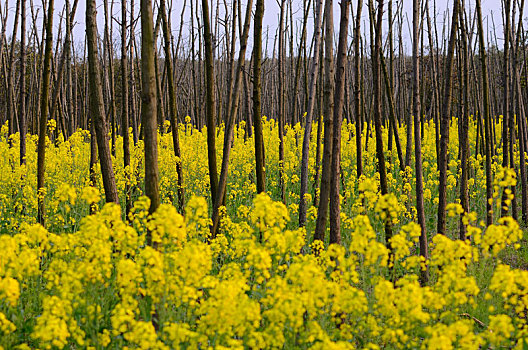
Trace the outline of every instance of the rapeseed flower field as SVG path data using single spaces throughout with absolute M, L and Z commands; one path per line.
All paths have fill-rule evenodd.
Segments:
M 28 135 L 26 164 L 18 165 L 18 133 L 7 139 L 7 125 L 0 131 L 0 349 L 335 349 L 437 349 L 528 348 L 528 248 L 522 226 L 511 217 L 498 218 L 489 228 L 484 225 L 486 205 L 484 159 L 476 150 L 476 127 L 470 127 L 470 212 L 466 214 L 457 200 L 459 172 L 457 139 L 450 139 L 451 161 L 448 172 L 448 235 L 435 235 L 438 178 L 434 122 L 424 122 L 423 153 L 425 213 L 430 236 L 430 258 L 426 261 L 417 254 L 420 227 L 416 222 L 414 171 L 408 167 L 401 172 L 396 155 L 386 149 L 389 194 L 381 196 L 376 168 L 375 139 L 364 127 L 364 175 L 357 177 L 354 124 L 342 124 L 341 220 L 343 245 L 332 245 L 312 239 L 317 209 L 309 207 L 307 227 L 297 228 L 301 126 L 286 127 L 284 139 L 285 163 L 279 163 L 277 123 L 272 119 L 263 121 L 268 193 L 256 194 L 252 140 L 242 122 L 236 129 L 231 156 L 227 198 L 218 236 L 210 237 L 211 208 L 207 167 L 206 130 L 198 130 L 188 123 L 179 126 L 182 159 L 175 158 L 167 124 L 158 133 L 161 205 L 154 215 L 148 216 L 149 201 L 142 192 L 144 170 L 142 140 L 132 148 L 131 165 L 123 169 L 122 139 L 117 137 L 113 162 L 118 191 L 124 203 L 126 187 L 135 204 L 127 217 L 123 206 L 104 202 L 100 177 L 93 188 L 89 176 L 90 150 L 89 133 L 80 129 L 65 141 L 61 134 L 47 140 L 46 191 L 36 193 L 36 136 Z M 499 147 L 493 160 L 494 188 L 493 209 L 500 213 L 502 189 L 517 185 L 514 171 L 500 166 L 502 153 Z M 181 214 L 174 206 L 177 190 L 176 164 L 180 161 L 183 167 L 186 208 Z M 45 197 L 47 227 L 36 224 L 37 196 Z M 310 182 L 316 175 L 316 149 L 310 147 Z M 286 185 L 286 203 L 280 202 L 279 173 Z M 387 243 L 382 229 L 389 221 L 395 233 Z M 460 221 L 467 227 L 468 240 L 457 240 Z M 430 278 L 426 286 L 419 283 L 420 270 L 428 269 Z M 310 186 L 309 203 L 317 196 L 317 186 Z M 457 135 L 457 121 L 453 118 L 450 134 Z M 147 231 L 151 234 L 154 247 L 146 244 Z M 217 138 L 223 139 L 223 125 L 217 129 Z M 404 125 L 399 136 L 405 148 Z M 314 130 L 312 144 L 317 144 Z

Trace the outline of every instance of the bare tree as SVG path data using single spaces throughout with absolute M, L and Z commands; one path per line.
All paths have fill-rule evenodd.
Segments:
M 484 118 L 485 150 L 486 196 L 486 225 L 491 225 L 493 221 L 492 204 L 491 205 L 493 187 L 492 189 L 492 176 L 491 172 L 492 152 L 491 117 L 488 73 L 487 66 L 487 55 L 485 43 L 481 4 L 481 0 L 476 0 L 475 4 L 477 17 L 477 25 L 479 41 L 479 54 L 481 62 L 482 86 L 483 101 L 482 118 Z
M 381 85 L 380 68 L 381 46 L 383 11 L 383 0 L 379 0 L 378 3 L 377 16 L 375 24 L 375 37 L 372 38 L 373 44 L 373 55 L 372 62 L 373 78 L 374 110 L 373 116 L 375 126 L 376 154 L 378 167 L 378 171 L 380 175 L 380 180 L 381 194 L 383 195 L 388 194 L 387 177 L 382 132 L 381 107 Z M 385 225 L 385 238 L 388 245 L 392 236 L 392 229 L 391 224 L 387 221 Z M 369 1 L 370 12 L 373 13 L 374 11 L 372 0 Z
M 154 30 L 153 25 L 152 0 L 140 0 L 141 22 L 141 71 L 142 75 L 141 106 L 141 116 L 144 140 L 145 166 L 145 192 L 150 200 L 150 204 L 149 213 L 154 213 L 160 204 L 160 200 L 158 184 L 159 173 L 158 164 L 156 102 L 156 83 L 154 53 L 155 48 L 154 43 Z M 150 234 L 148 243 L 153 244 Z
M 167 18 L 165 6 L 165 0 L 160 0 L 160 8 L 163 27 L 164 46 L 165 54 L 165 64 L 169 89 L 169 105 L 170 119 L 172 131 L 173 146 L 175 155 L 178 159 L 176 164 L 176 168 L 178 179 L 178 186 L 177 190 L 178 198 L 178 208 L 180 213 L 184 213 L 184 196 L 183 173 L 182 164 L 177 117 L 176 94 L 176 87 L 174 83 L 173 66 L 171 48 L 170 44 L 171 44 L 169 24 Z
M 356 151 L 357 173 L 358 178 L 362 175 L 363 171 L 362 162 L 362 147 L 361 143 L 362 125 L 363 121 L 362 117 L 363 107 L 361 101 L 362 92 L 361 87 L 361 81 L 362 77 L 361 72 L 361 52 L 360 48 L 361 34 L 361 19 L 362 5 L 363 1 L 358 1 L 357 8 L 354 35 L 355 72 L 355 98 L 354 98 L 356 110 L 355 128 L 356 134 Z
M 511 130 L 513 126 L 512 121 L 514 117 L 510 115 L 510 41 L 511 5 L 511 0 L 504 0 L 503 5 L 503 13 L 505 20 L 504 33 L 503 68 L 503 84 L 504 90 L 502 136 L 503 153 L 502 162 L 502 167 L 510 167 L 509 159 L 510 161 L 511 138 L 512 134 Z M 504 188 L 502 196 L 501 216 L 503 217 L 507 215 L 509 206 L 507 205 L 508 196 L 506 192 L 512 190 Z M 512 163 L 511 167 L 514 168 Z
M 469 60 L 467 30 L 464 17 L 465 7 L 465 1 L 461 0 L 460 23 L 460 30 L 462 61 L 461 69 L 463 76 L 463 101 L 464 109 L 461 115 L 459 115 L 459 123 L 460 135 L 459 139 L 460 149 L 461 170 L 460 187 L 460 198 L 461 204 L 465 212 L 469 212 L 469 191 L 468 187 L 469 169 L 469 127 Z M 459 237 L 462 241 L 466 239 L 467 231 L 466 226 L 461 218 L 459 228 L 460 226 L 460 232 Z
M 20 91 L 18 120 L 19 122 L 20 148 L 20 164 L 25 164 L 26 150 L 26 134 L 27 130 L 26 117 L 26 79 L 25 63 L 26 59 L 26 0 L 20 0 L 21 12 L 21 23 L 20 56 Z
M 265 163 L 265 155 L 262 125 L 261 98 L 261 75 L 262 53 L 262 25 L 264 10 L 264 0 L 257 0 L 256 7 L 254 29 L 253 63 L 253 111 L 254 131 L 255 153 L 256 166 L 257 188 L 257 193 L 265 192 L 266 188 Z
M 217 170 L 216 147 L 216 129 L 215 112 L 216 108 L 214 71 L 213 50 L 209 17 L 209 7 L 208 0 L 202 0 L 202 9 L 204 25 L 203 26 L 204 33 L 206 74 L 206 109 L 207 131 L 208 158 L 211 198 L 213 205 L 217 200 L 218 175 Z
M 333 123 L 334 117 L 334 79 L 333 28 L 334 24 L 333 19 L 333 0 L 325 0 L 325 35 L 324 84 L 324 143 L 322 163 L 322 169 L 320 189 L 320 197 L 314 239 L 320 240 L 324 242 L 328 211 L 330 192 L 330 185 L 333 135 L 334 129 Z
M 45 29 L 46 27 L 46 36 L 43 67 L 42 86 L 40 104 L 40 115 L 39 128 L 37 168 L 38 209 L 37 220 L 41 225 L 45 226 L 45 202 L 44 204 L 45 186 L 44 180 L 45 172 L 45 150 L 48 108 L 49 86 L 50 79 L 53 37 L 53 8 L 54 0 L 48 0 L 48 8 Z
M 426 259 L 428 258 L 428 249 L 426 225 L 424 208 L 422 159 L 421 140 L 422 141 L 420 123 L 421 109 L 419 93 L 420 93 L 420 81 L 419 77 L 420 61 L 418 50 L 418 46 L 420 35 L 420 8 L 420 0 L 413 0 L 413 107 L 414 121 L 415 155 L 416 187 L 416 204 L 418 221 L 421 228 L 421 232 L 419 240 L 420 244 L 420 255 Z M 421 273 L 421 281 L 424 285 L 428 280 L 427 271 Z
M 278 35 L 279 35 L 278 71 L 278 79 L 279 97 L 278 106 L 279 110 L 278 115 L 278 130 L 280 143 L 279 144 L 279 184 L 281 196 L 281 200 L 285 203 L 286 201 L 286 197 L 284 179 L 284 138 L 285 106 L 284 102 L 285 92 L 284 84 L 286 79 L 284 79 L 284 61 L 285 57 L 284 28 L 286 0 L 281 0 L 280 12 L 279 29 Z M 263 16 L 263 8 L 261 13 L 257 14 Z M 260 11 L 260 8 L 256 9 Z
M 121 110 L 121 129 L 123 140 L 123 156 L 124 168 L 130 167 L 130 149 L 129 126 L 129 114 L 128 73 L 128 64 L 127 59 L 128 55 L 127 44 L 127 0 L 121 0 Z M 127 216 L 132 208 L 131 197 L 130 199 L 131 191 L 131 187 L 127 181 L 125 188 L 125 208 Z M 125 174 L 129 174 L 126 171 Z
M 316 7 L 314 33 L 314 44 L 313 57 L 310 76 L 311 74 L 308 99 L 308 105 L 304 127 L 304 135 L 302 149 L 301 174 L 300 180 L 301 184 L 300 193 L 299 218 L 299 226 L 304 227 L 306 220 L 307 204 L 305 196 L 307 191 L 308 177 L 308 161 L 311 130 L 313 119 L 313 115 L 315 100 L 316 84 L 319 71 L 319 56 L 321 41 L 322 13 L 322 0 L 317 0 Z
M 107 124 L 105 119 L 104 110 L 102 88 L 100 74 L 97 41 L 96 7 L 95 0 L 88 0 L 86 4 L 86 31 L 88 54 L 88 72 L 90 110 L 95 128 L 97 140 L 97 144 L 105 193 L 106 201 L 111 202 L 119 203 L 112 163 L 108 139 Z
M 440 149 L 438 161 L 438 167 L 440 172 L 439 179 L 439 198 L 438 211 L 437 232 L 441 234 L 445 234 L 446 226 L 446 215 L 447 193 L 446 194 L 447 180 L 448 150 L 449 138 L 449 129 L 451 117 L 452 87 L 452 76 L 454 55 L 460 7 L 459 0 L 455 0 L 452 17 L 450 37 L 448 46 L 448 50 L 445 67 L 445 75 L 443 101 L 440 122 Z
M 240 95 L 240 86 L 242 82 L 242 74 L 245 64 L 245 56 L 250 27 L 252 0 L 249 0 L 247 4 L 246 13 L 243 32 L 241 38 L 238 62 L 236 74 L 234 82 L 233 93 L 233 101 L 230 112 L 226 121 L 225 131 L 224 136 L 223 153 L 221 171 L 216 196 L 216 202 L 214 203 L 211 232 L 213 237 L 216 236 L 220 219 L 219 208 L 225 204 L 225 199 L 229 161 L 231 149 L 231 145 L 233 138 L 235 123 L 235 118 L 238 111 Z
M 330 243 L 341 244 L 340 221 L 340 186 L 341 152 L 341 130 L 343 119 L 344 93 L 346 68 L 347 64 L 347 42 L 349 18 L 349 8 L 351 1 L 341 0 L 341 12 L 339 38 L 338 45 L 336 71 L 336 84 L 334 100 L 334 131 L 333 133 L 331 170 L 330 191 L 330 213 L 329 217 L 330 223 Z M 382 7 L 382 2 L 380 2 L 380 10 Z

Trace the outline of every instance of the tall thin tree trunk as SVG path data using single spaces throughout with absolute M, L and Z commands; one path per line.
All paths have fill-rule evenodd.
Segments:
M 330 243 L 341 244 L 340 219 L 340 185 L 341 163 L 341 131 L 343 119 L 344 93 L 347 59 L 347 44 L 349 17 L 350 0 L 342 0 L 340 5 L 341 9 L 340 28 L 337 54 L 336 75 L 336 83 L 334 101 L 334 126 L 332 149 L 331 167 L 330 171 L 332 175 L 330 179 L 330 212 L 329 216 L 330 226 Z M 382 8 L 382 2 L 380 2 L 380 8 Z
M 383 0 L 379 0 L 378 5 L 375 36 L 373 47 L 373 65 L 372 63 L 373 75 L 374 111 L 373 115 L 375 127 L 376 152 L 378 167 L 378 171 L 380 175 L 380 180 L 381 194 L 384 195 L 388 193 L 388 189 L 387 180 L 385 160 L 382 132 L 381 107 L 381 86 L 380 67 L 381 45 L 382 30 L 383 10 Z M 387 221 L 385 224 L 385 238 L 389 247 L 392 236 L 392 229 L 391 224 Z M 370 0 L 369 5 L 373 12 L 373 7 L 372 0 Z
M 45 185 L 44 181 L 45 171 L 45 150 L 47 123 L 49 90 L 50 80 L 53 37 L 53 18 L 54 0 L 49 0 L 48 5 L 46 27 L 46 36 L 44 57 L 43 68 L 41 100 L 40 110 L 41 109 L 39 125 L 39 130 L 37 164 L 37 171 L 38 207 L 37 220 L 41 225 L 45 226 L 45 204 L 44 200 L 45 192 Z
M 361 88 L 361 81 L 362 77 L 361 68 L 361 52 L 360 48 L 361 34 L 361 19 L 362 5 L 363 1 L 358 1 L 354 35 L 355 74 L 355 96 L 354 98 L 356 110 L 355 128 L 356 132 L 356 151 L 357 173 L 357 178 L 359 179 L 363 172 L 362 161 L 362 146 L 361 141 L 363 121 L 362 115 L 363 111 L 363 106 L 361 102 L 361 97 L 362 93 Z
M 459 139 L 461 159 L 460 200 L 465 213 L 469 213 L 469 192 L 468 188 L 469 168 L 469 156 L 470 152 L 469 145 L 469 77 L 469 62 L 467 32 L 464 16 L 465 2 L 462 0 L 461 4 L 460 19 L 460 30 L 462 54 L 462 63 L 463 81 L 462 85 L 463 93 L 463 113 L 459 116 L 460 124 L 460 137 Z M 466 226 L 461 218 L 459 225 L 460 231 L 459 239 L 464 240 L 466 239 L 467 231 Z
M 112 19 L 111 16 L 111 11 L 109 17 L 108 4 L 108 0 L 104 0 L 105 29 L 105 36 L 106 40 L 104 44 L 106 49 L 107 57 L 106 57 L 108 65 L 108 84 L 109 110 L 111 138 L 111 152 L 115 157 L 116 131 L 116 117 L 115 94 L 113 62 L 113 54 L 111 24 Z
M 127 1 L 123 0 L 121 2 L 122 7 L 121 8 L 121 92 L 122 96 L 121 103 L 122 101 L 121 109 L 121 129 L 123 140 L 123 156 L 124 168 L 130 167 L 130 149 L 129 126 L 129 105 L 128 82 L 128 67 L 127 58 L 128 54 L 127 45 Z M 129 173 L 130 169 L 124 173 L 127 179 L 125 187 L 125 205 L 126 215 L 128 218 L 128 214 L 132 208 L 131 197 L 131 187 L 128 181 Z
M 21 0 L 21 28 L 20 51 L 20 83 L 19 114 L 18 118 L 19 124 L 20 146 L 20 164 L 25 164 L 26 150 L 26 136 L 27 128 L 25 108 L 26 94 L 26 79 L 25 75 L 26 45 L 26 0 Z
M 174 83 L 172 56 L 170 48 L 171 39 L 170 38 L 170 31 L 165 8 L 165 0 L 160 0 L 160 8 L 163 25 L 164 46 L 165 52 L 165 63 L 167 71 L 167 75 L 169 88 L 169 107 L 174 153 L 178 159 L 176 165 L 176 170 L 178 178 L 177 180 L 178 208 L 180 213 L 184 214 L 184 195 L 183 174 L 181 154 L 179 139 L 179 131 L 177 119 L 176 91 L 176 87 Z
M 420 37 L 420 8 L 420 0 L 413 0 L 413 97 L 414 130 L 415 146 L 415 160 L 416 182 L 416 205 L 418 221 L 421 228 L 421 232 L 419 240 L 420 244 L 420 255 L 427 260 L 428 256 L 428 250 L 427 235 L 424 208 L 422 158 L 420 116 L 421 116 L 421 107 L 419 95 L 420 91 L 420 82 L 419 77 L 420 61 L 418 49 L 418 44 Z M 428 281 L 427 271 L 422 271 L 421 276 L 421 283 L 424 284 Z
M 477 25 L 479 40 L 479 54 L 481 62 L 482 85 L 483 93 L 483 105 L 482 116 L 484 120 L 485 150 L 485 154 L 486 158 L 485 162 L 486 184 L 486 225 L 488 226 L 492 224 L 493 220 L 492 203 L 491 204 L 493 190 L 492 185 L 492 172 L 491 174 L 492 151 L 491 147 L 492 145 L 491 122 L 490 104 L 489 85 L 487 63 L 487 56 L 484 33 L 481 5 L 481 0 L 476 0 L 475 4 L 477 16 Z
M 240 86 L 242 82 L 242 74 L 245 64 L 245 57 L 248 37 L 250 27 L 252 0 L 249 0 L 247 4 L 244 27 L 241 38 L 238 62 L 236 74 L 234 82 L 232 106 L 225 124 L 223 151 L 222 163 L 216 196 L 216 201 L 213 209 L 211 233 L 214 238 L 217 234 L 220 220 L 220 215 L 219 210 L 220 206 L 225 205 L 225 199 L 229 161 L 231 149 L 231 144 L 233 140 L 235 118 L 238 111 L 240 96 Z
M 302 149 L 301 173 L 299 216 L 299 226 L 303 227 L 306 221 L 307 203 L 305 196 L 307 191 L 308 179 L 308 166 L 309 150 L 315 100 L 316 85 L 319 69 L 319 54 L 321 42 L 322 10 L 322 0 L 317 0 L 315 17 L 314 38 L 314 44 L 313 59 L 311 69 L 311 78 L 309 88 L 308 105 L 304 129 L 304 136 Z
M 141 104 L 141 116 L 144 140 L 145 166 L 145 194 L 150 198 L 150 203 L 149 214 L 154 213 L 160 204 L 159 188 L 158 182 L 159 176 L 158 161 L 157 138 L 157 113 L 155 65 L 154 56 L 154 36 L 152 6 L 152 0 L 140 0 L 141 26 L 141 69 L 142 75 Z M 148 244 L 153 245 L 152 238 L 149 234 Z
M 292 124 L 295 125 L 299 120 L 299 105 L 301 105 L 298 96 L 299 91 L 300 73 L 301 66 L 303 61 L 302 58 L 302 53 L 306 46 L 306 30 L 308 18 L 308 14 L 310 13 L 311 0 L 309 0 L 306 4 L 306 0 L 304 0 L 304 13 L 303 22 L 297 57 L 295 72 L 294 84 L 293 91 L 293 109 Z
M 447 181 L 448 151 L 449 137 L 449 131 L 451 116 L 452 84 L 452 75 L 456 37 L 458 25 L 459 12 L 460 8 L 459 0 L 455 0 L 451 25 L 451 29 L 446 62 L 444 90 L 441 118 L 440 119 L 440 150 L 438 162 L 438 167 L 440 172 L 439 181 L 439 198 L 438 211 L 437 232 L 444 235 L 446 231 L 446 216 L 447 192 L 446 193 Z
M 504 34 L 503 67 L 503 83 L 504 93 L 503 97 L 502 142 L 503 148 L 502 166 L 506 168 L 511 166 L 514 169 L 514 165 L 509 163 L 510 157 L 510 143 L 512 123 L 510 119 L 513 119 L 513 115 L 510 116 L 510 51 L 510 39 L 511 5 L 511 0 L 504 0 L 503 14 L 505 19 Z M 509 207 L 507 203 L 508 197 L 507 190 L 512 190 L 504 188 L 502 195 L 501 218 L 507 215 Z
M 254 131 L 257 188 L 257 193 L 265 192 L 266 188 L 265 159 L 265 155 L 262 125 L 261 98 L 261 76 L 262 54 L 262 25 L 264 10 L 264 0 L 257 0 L 256 7 L 254 29 L 253 65 L 253 109 Z
M 119 201 L 112 164 L 108 138 L 107 126 L 104 113 L 102 87 L 100 75 L 97 41 L 96 7 L 95 0 L 88 0 L 86 8 L 86 29 L 88 52 L 89 88 L 90 114 L 92 115 L 96 133 L 98 150 L 105 193 L 106 201 L 109 202 L 119 203 Z
M 209 15 L 209 7 L 208 0 L 202 0 L 202 7 L 204 26 L 203 24 L 205 46 L 206 94 L 206 109 L 207 131 L 208 162 L 209 168 L 209 174 L 211 194 L 211 198 L 213 205 L 217 200 L 218 175 L 217 170 L 216 147 L 216 119 L 214 114 L 216 109 L 215 90 L 213 51 Z
M 333 0 L 325 0 L 325 32 L 324 85 L 324 142 L 320 191 L 320 198 L 317 215 L 316 228 L 314 234 L 314 240 L 320 240 L 324 242 L 328 211 L 330 191 L 332 152 L 332 147 L 334 128 L 333 124 L 334 116 L 334 77 L 333 30 L 334 26 L 333 19 Z M 319 162 L 318 158 L 315 162 Z
M 285 103 L 284 99 L 285 95 L 284 83 L 286 82 L 284 71 L 285 48 L 284 39 L 285 34 L 284 31 L 284 20 L 286 0 L 281 0 L 280 20 L 278 36 L 279 34 L 278 71 L 279 105 L 278 121 L 279 145 L 279 184 L 282 202 L 286 204 L 286 196 L 284 180 L 284 139 L 285 107 Z
M 7 111 L 6 111 L 8 122 L 8 141 L 11 145 L 11 141 L 9 140 L 9 136 L 15 133 L 16 113 L 16 109 L 14 105 L 15 98 L 14 79 L 14 61 L 17 32 L 18 26 L 19 16 L 19 12 L 21 5 L 21 0 L 17 0 L 15 15 L 11 45 L 9 53 L 8 67 L 7 72 L 7 87 L 6 85 L 7 93 Z

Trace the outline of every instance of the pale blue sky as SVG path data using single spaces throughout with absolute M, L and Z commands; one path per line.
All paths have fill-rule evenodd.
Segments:
M 501 0 L 482 0 L 483 14 L 491 31 L 493 20 L 496 27 L 499 46 L 502 35 L 502 15 Z M 278 23 L 279 7 L 277 0 L 266 0 L 265 4 L 264 27 L 264 32 L 269 34 L 270 38 L 268 51 L 271 52 Z M 74 37 L 80 49 L 84 38 L 85 25 L 85 0 L 79 0 L 75 21 Z M 446 15 L 454 1 L 436 0 L 436 10 L 435 14 L 440 36 L 442 24 L 445 19 L 450 20 L 450 16 Z M 412 6 L 412 0 L 403 0 L 404 16 L 403 33 L 405 44 L 410 49 L 409 29 Z M 173 36 L 177 37 L 180 23 L 180 17 L 184 0 L 173 0 L 172 21 Z M 303 2 L 299 0 L 291 0 L 295 20 L 294 27 L 300 27 Z M 183 40 L 188 41 L 190 18 L 190 1 L 194 1 L 200 5 L 202 1 L 187 0 L 187 7 L 184 20 Z M 55 0 L 54 32 L 56 37 L 59 28 L 59 14 L 63 12 L 64 0 Z M 10 14 L 8 24 L 7 37 L 11 36 L 15 6 L 16 1 L 10 0 L 9 4 Z M 96 0 L 99 7 L 98 14 L 99 30 L 102 34 L 103 26 L 103 0 Z M 113 14 L 115 18 L 120 19 L 121 4 L 120 0 L 115 0 Z M 339 0 L 334 0 L 334 19 L 337 27 L 339 18 Z M 466 0 L 466 8 L 471 11 L 471 17 L 473 14 L 475 0 Z M 119 30 L 118 25 L 115 21 L 113 36 L 116 42 L 119 42 Z M 313 14 L 311 12 L 309 22 L 309 38 L 311 38 L 313 25 Z M 366 15 L 367 11 L 364 5 L 363 10 L 363 23 L 368 24 Z M 220 0 L 220 17 L 224 15 L 223 0 Z M 33 0 L 35 7 L 42 7 L 41 0 Z M 139 0 L 135 0 L 136 16 L 139 11 Z M 434 0 L 429 0 L 429 5 L 432 16 Z M 353 13 L 357 5 L 357 0 L 352 0 Z M 31 14 L 28 9 L 28 29 L 30 26 Z M 216 11 L 216 0 L 211 5 L 211 10 Z M 394 9 L 402 0 L 394 0 Z M 251 53 L 251 35 L 247 51 Z M 528 16 L 525 4 L 524 19 Z M 135 30 L 139 34 L 139 20 Z M 229 7 L 232 0 L 226 0 Z M 110 5 L 113 0 L 108 0 Z M 166 0 L 169 5 L 171 0 Z M 246 1 L 242 0 L 244 6 Z M 43 15 L 41 10 L 39 16 Z

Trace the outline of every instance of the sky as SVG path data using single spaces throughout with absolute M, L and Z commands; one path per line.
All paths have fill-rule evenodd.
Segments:
M 265 0 L 265 11 L 263 25 L 263 41 L 269 36 L 268 53 L 272 53 L 273 43 L 279 20 L 279 5 L 278 0 Z M 497 43 L 501 46 L 502 30 L 502 11 L 501 0 L 481 0 L 484 20 L 490 30 L 495 24 L 497 36 Z M 454 1 L 436 0 L 429 0 L 430 14 L 436 18 L 440 37 L 443 24 L 445 20 L 450 21 L 449 13 Z M 412 12 L 412 0 L 394 0 L 394 9 L 403 4 L 403 34 L 405 51 L 409 52 L 411 45 L 410 35 Z M 75 45 L 81 49 L 84 43 L 85 27 L 85 0 L 79 0 L 73 32 Z M 176 39 L 179 33 L 181 12 L 185 0 L 166 0 L 168 8 L 172 2 L 171 18 L 173 35 Z M 291 1 L 294 19 L 294 30 L 300 30 L 303 13 L 303 0 L 287 0 L 287 3 Z M 201 6 L 201 1 L 186 0 L 186 7 L 183 19 L 184 23 L 182 38 L 184 44 L 189 40 L 190 26 L 190 2 L 195 1 L 195 12 L 197 4 Z M 115 19 L 113 33 L 114 41 L 118 48 L 120 41 L 119 23 L 121 7 L 121 1 L 115 0 L 112 14 Z M 54 15 L 54 33 L 56 37 L 59 30 L 59 22 L 64 6 L 64 0 L 55 0 Z M 11 38 L 16 1 L 9 1 L 7 36 Z M 104 22 L 103 0 L 96 0 L 98 8 L 98 30 L 102 34 Z M 339 0 L 334 0 L 334 13 L 335 35 L 337 35 L 340 15 Z M 29 0 L 33 2 L 40 26 L 42 15 L 42 0 Z M 308 23 L 308 39 L 311 40 L 314 24 L 313 11 L 310 12 Z M 366 1 L 363 0 L 362 29 L 368 28 Z M 466 0 L 466 7 L 469 15 L 473 16 L 475 0 Z M 219 7 L 219 18 L 224 17 L 224 1 L 222 0 Z M 213 17 L 217 6 L 217 1 L 211 1 L 210 5 Z M 31 12 L 27 9 L 27 27 L 31 28 Z M 136 40 L 140 40 L 140 24 L 137 20 L 136 30 L 137 36 Z M 135 16 L 139 14 L 139 0 L 135 0 Z M 250 33 L 247 51 L 249 54 L 252 49 L 252 42 Z M 352 13 L 356 12 L 357 0 L 352 0 Z M 525 23 L 528 16 L 527 5 L 525 5 L 524 13 Z M 242 0 L 243 4 L 242 15 L 244 15 L 246 0 Z M 225 0 L 230 8 L 232 0 Z M 113 0 L 108 0 L 109 8 Z M 64 22 L 60 30 L 64 32 Z M 386 15 L 384 27 L 387 28 Z M 436 1 L 436 12 L 433 6 Z M 348 33 L 353 33 L 350 28 Z M 130 10 L 130 0 L 128 6 Z M 155 4 L 157 0 L 152 0 Z M 263 46 L 267 46 L 264 41 Z

